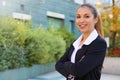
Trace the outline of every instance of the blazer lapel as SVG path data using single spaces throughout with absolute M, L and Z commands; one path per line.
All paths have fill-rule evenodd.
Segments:
M 74 50 L 74 49 L 73 45 L 71 45 L 68 51 L 69 51 L 69 58 L 68 56 L 69 60 L 71 60 L 71 56 Z
M 85 54 L 87 50 L 88 45 L 87 47 L 87 45 L 83 45 L 82 48 L 77 51 L 75 59 L 75 63 L 79 61 L 80 61 L 80 60 Z

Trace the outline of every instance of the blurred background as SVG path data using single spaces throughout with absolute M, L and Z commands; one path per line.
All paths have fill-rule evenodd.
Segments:
M 42 77 L 42 79 L 39 75 L 44 75 L 48 73 L 52 73 L 50 75 L 58 75 L 54 78 L 51 78 L 51 80 L 63 80 L 63 77 L 55 72 L 54 64 L 64 53 L 66 49 L 71 43 L 74 39 L 75 39 L 82 33 L 78 31 L 78 30 L 75 24 L 75 18 L 76 10 L 78 6 L 84 3 L 89 3 L 95 6 L 97 9 L 101 17 L 103 29 L 104 31 L 105 39 L 107 43 L 107 51 L 103 70 L 104 76 L 103 74 L 102 80 L 107 80 L 108 76 L 110 78 L 111 74 L 114 78 L 117 74 L 117 79 L 108 79 L 111 80 L 116 80 L 120 79 L 120 68 L 119 70 L 120 64 L 119 65 L 120 59 L 120 26 L 120 0 L 0 0 L 0 80 L 29 80 L 27 79 L 36 80 L 48 80 Z M 39 77 L 36 78 L 36 76 L 39 76 Z

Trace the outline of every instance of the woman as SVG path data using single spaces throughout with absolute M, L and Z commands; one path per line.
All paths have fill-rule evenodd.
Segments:
M 78 28 L 82 33 L 78 39 L 74 41 L 71 45 L 67 50 L 65 53 L 56 64 L 55 66 L 57 71 L 67 78 L 67 80 L 100 80 L 101 74 L 101 70 L 103 62 L 105 57 L 106 49 L 106 43 L 104 39 L 103 40 L 103 35 L 102 28 L 100 23 L 100 19 L 96 10 L 92 5 L 88 4 L 83 4 L 77 9 L 76 14 L 76 24 Z

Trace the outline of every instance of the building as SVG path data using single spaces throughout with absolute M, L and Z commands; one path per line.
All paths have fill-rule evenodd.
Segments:
M 31 20 L 33 24 L 33 27 L 36 27 L 41 24 L 46 28 L 50 26 L 58 27 L 62 27 L 66 26 L 70 32 L 72 32 L 76 34 L 77 37 L 80 33 L 76 28 L 75 23 L 75 15 L 76 9 L 79 4 L 75 3 L 74 0 L 0 0 L 0 13 L 3 15 L 8 15 L 8 14 L 14 18 L 22 20 Z
M 97 4 L 95 5 L 100 5 L 104 3 L 111 4 L 111 1 L 113 0 L 34 0 L 36 1 L 32 0 L 0 0 L 0 14 L 5 15 L 9 15 L 13 17 L 14 18 L 22 20 L 31 20 L 33 24 L 33 27 L 36 27 L 41 24 L 46 28 L 50 26 L 61 27 L 66 26 L 70 32 L 73 32 L 77 37 L 80 33 L 77 29 L 75 25 L 75 14 L 77 6 L 83 3 L 90 3 L 94 5 Z

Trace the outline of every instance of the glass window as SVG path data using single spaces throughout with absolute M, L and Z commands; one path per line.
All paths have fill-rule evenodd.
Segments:
M 23 10 L 24 12 L 24 4 L 21 4 L 20 6 L 22 11 Z
M 48 27 L 52 27 L 59 28 L 64 27 L 64 20 L 62 19 L 52 17 L 48 17 Z
M 72 19 L 70 22 L 70 31 L 73 33 L 75 33 L 75 23 Z

